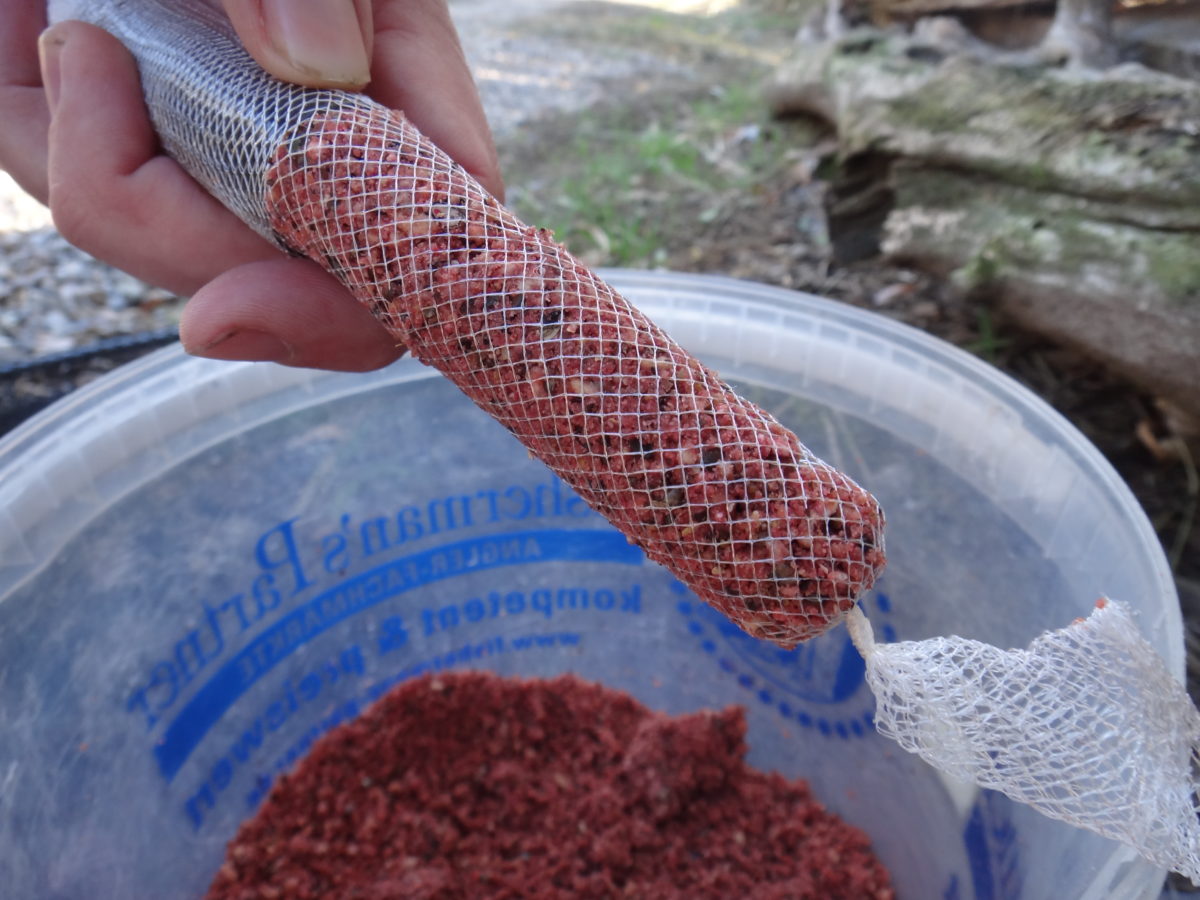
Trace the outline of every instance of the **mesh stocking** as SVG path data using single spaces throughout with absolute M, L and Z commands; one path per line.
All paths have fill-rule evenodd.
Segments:
M 1200 745 L 1200 714 L 1138 629 L 1124 603 L 1102 599 L 1089 617 L 1038 637 L 1025 649 L 1002 649 L 958 636 L 878 645 L 864 616 L 856 609 L 849 621 L 850 631 L 867 662 L 867 680 L 877 700 L 876 729 L 942 771 L 1028 804 L 1045 814 L 1127 843 L 1148 859 L 1200 882 L 1200 823 L 1198 819 L 1196 767 Z
M 771 416 L 733 391 L 558 245 L 548 233 L 522 224 L 404 118 L 361 96 L 287 85 L 268 76 L 249 58 L 221 15 L 202 2 L 187 10 L 156 0 L 81 0 L 58 9 L 83 15 L 114 32 L 137 56 L 149 109 L 167 151 L 247 223 L 288 251 L 310 257 L 337 277 L 415 357 L 438 368 L 643 550 L 751 634 L 791 647 L 838 622 L 883 567 L 883 515 L 874 499 L 845 476 L 821 462 Z

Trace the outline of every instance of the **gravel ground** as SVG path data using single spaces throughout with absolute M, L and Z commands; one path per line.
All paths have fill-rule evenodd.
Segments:
M 684 78 L 688 73 L 677 63 L 660 54 L 568 40 L 544 34 L 539 22 L 553 19 L 557 14 L 577 12 L 586 6 L 602 7 L 587 0 L 508 0 L 503 5 L 490 0 L 451 0 L 451 8 L 467 58 L 471 65 L 496 140 L 503 140 L 526 123 L 551 111 L 564 112 L 585 109 L 608 97 L 610 86 L 665 77 Z M 702 8 L 703 2 L 689 5 Z
M 0 284 L 6 285 L 6 298 L 0 310 L 0 365 L 60 353 L 106 338 L 168 328 L 176 323 L 179 301 L 169 292 L 154 288 L 127 274 L 102 264 L 68 244 L 51 226 L 0 233 Z

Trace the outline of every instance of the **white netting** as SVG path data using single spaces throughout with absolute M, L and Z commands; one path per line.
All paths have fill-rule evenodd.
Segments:
M 867 680 L 877 700 L 876 729 L 944 772 L 1026 803 L 1047 815 L 1125 842 L 1152 861 L 1200 881 L 1200 823 L 1198 819 L 1196 766 L 1200 749 L 1200 714 L 1136 626 L 1125 604 L 1103 600 L 1089 617 L 1035 639 L 1027 649 L 1001 649 L 976 641 L 952 637 L 886 644 L 875 644 L 867 619 L 857 609 L 847 622 L 867 665 Z

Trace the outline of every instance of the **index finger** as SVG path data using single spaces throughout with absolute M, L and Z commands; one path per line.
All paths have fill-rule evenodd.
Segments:
M 28 0 L 0 0 L 0 22 L 4 23 L 0 30 L 0 87 L 41 87 L 41 77 L 36 48 L 38 36 L 47 26 L 45 4 Z
M 0 0 L 0 80 L 0 168 L 8 171 L 21 187 L 43 202 L 47 201 L 46 154 L 49 113 L 42 86 L 36 39 L 46 25 L 45 4 L 28 0 Z

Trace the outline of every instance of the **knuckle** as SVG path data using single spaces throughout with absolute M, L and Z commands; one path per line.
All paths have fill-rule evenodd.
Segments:
M 55 226 L 59 232 L 68 242 L 88 252 L 94 252 L 98 232 L 103 228 L 106 221 L 111 221 L 104 209 L 94 202 L 92 193 L 83 186 L 70 180 L 59 180 L 51 184 L 49 195 L 49 205 Z

